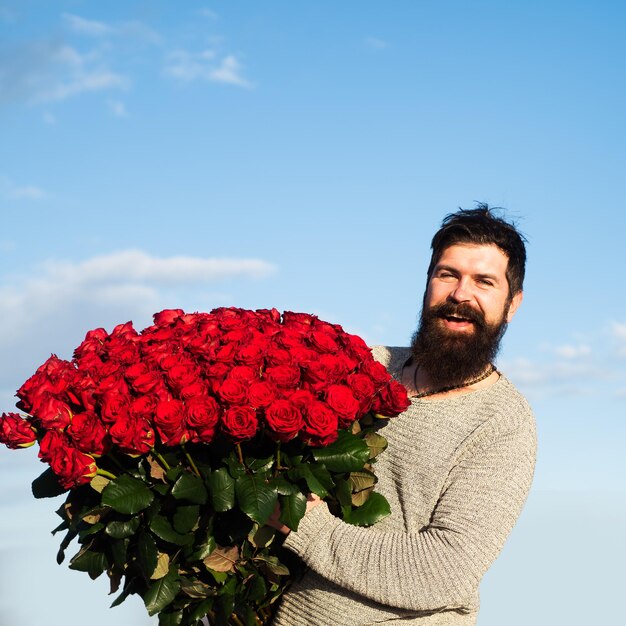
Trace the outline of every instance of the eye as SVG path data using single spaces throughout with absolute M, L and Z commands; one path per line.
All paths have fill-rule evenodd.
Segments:
M 494 284 L 492 280 L 485 278 L 481 278 L 477 280 L 478 283 L 483 286 L 492 287 Z

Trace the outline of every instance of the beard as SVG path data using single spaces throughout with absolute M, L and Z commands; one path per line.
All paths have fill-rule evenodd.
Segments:
M 449 301 L 426 309 L 422 309 L 419 326 L 412 338 L 411 348 L 413 362 L 426 371 L 433 385 L 438 386 L 459 385 L 482 374 L 498 353 L 501 340 L 507 328 L 506 316 L 509 308 L 508 302 L 503 312 L 501 319 L 494 323 L 487 323 L 481 312 L 464 303 L 456 304 Z M 473 332 L 453 332 L 443 326 L 442 320 L 449 316 L 456 316 L 470 320 L 473 324 Z

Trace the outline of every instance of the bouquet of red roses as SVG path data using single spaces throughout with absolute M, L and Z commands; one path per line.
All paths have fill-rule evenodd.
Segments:
M 291 577 L 278 533 L 265 524 L 279 504 L 282 522 L 295 531 L 306 509 L 306 495 L 312 492 L 325 499 L 334 513 L 350 523 L 370 526 L 390 511 L 386 500 L 374 490 L 373 459 L 387 444 L 377 431 L 378 418 L 396 415 L 409 406 L 405 391 L 374 358 L 363 340 L 309 314 L 221 307 L 209 313 L 186 314 L 181 310 L 166 310 L 154 315 L 154 324 L 138 333 L 130 323 L 118 325 L 110 334 L 103 329 L 91 330 L 68 362 L 53 355 L 19 388 L 17 407 L 28 414 L 4 413 L 0 419 L 0 442 L 14 449 L 39 443 L 39 457 L 51 467 L 32 483 L 35 497 L 68 496 L 58 512 L 63 522 L 54 532 L 65 531 L 58 556 L 59 564 L 73 539 L 81 546 L 69 565 L 96 578 L 105 571 L 111 582 L 111 593 L 121 590 L 113 607 L 132 594 L 140 594 L 150 615 L 159 614 L 159 625 L 193 626 L 205 615 L 211 624 L 266 624 Z

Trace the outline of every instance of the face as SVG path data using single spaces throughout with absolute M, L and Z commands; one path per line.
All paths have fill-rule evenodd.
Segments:
M 458 384 L 479 376 L 494 359 L 498 351 L 501 338 L 521 301 L 521 293 L 510 298 L 506 273 L 508 258 L 496 245 L 453 245 L 444 250 L 429 279 L 424 299 L 420 325 L 412 339 L 412 352 L 415 362 L 427 372 L 432 382 L 441 385 Z
M 510 322 L 523 298 L 521 292 L 509 299 L 509 288 L 506 272 L 508 264 L 508 258 L 502 250 L 494 245 L 456 244 L 445 249 L 434 268 L 428 284 L 424 300 L 424 310 L 444 303 L 462 305 L 458 307 L 461 311 L 466 310 L 464 314 L 455 314 L 440 318 L 439 322 L 442 328 L 452 333 L 475 333 L 476 321 L 472 319 L 472 312 L 477 312 L 487 325 L 497 324 L 503 321 Z

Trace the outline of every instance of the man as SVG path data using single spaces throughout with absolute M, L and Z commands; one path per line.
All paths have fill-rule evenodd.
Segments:
M 448 215 L 432 240 L 432 255 L 420 322 L 410 348 L 374 348 L 374 355 L 406 386 L 412 405 L 382 428 L 390 446 L 376 462 L 377 488 L 390 502 L 392 514 L 369 529 L 351 526 L 330 514 L 326 505 L 316 498 L 309 498 L 308 510 L 298 529 L 287 536 L 284 545 L 301 557 L 311 569 L 285 596 L 274 623 L 278 626 L 361 626 L 373 624 L 435 626 L 469 626 L 475 624 L 479 604 L 478 589 L 481 578 L 500 551 L 521 510 L 532 481 L 536 446 L 534 420 L 527 402 L 493 364 L 504 331 L 521 303 L 526 253 L 523 239 L 513 226 L 498 217 L 485 205 Z

